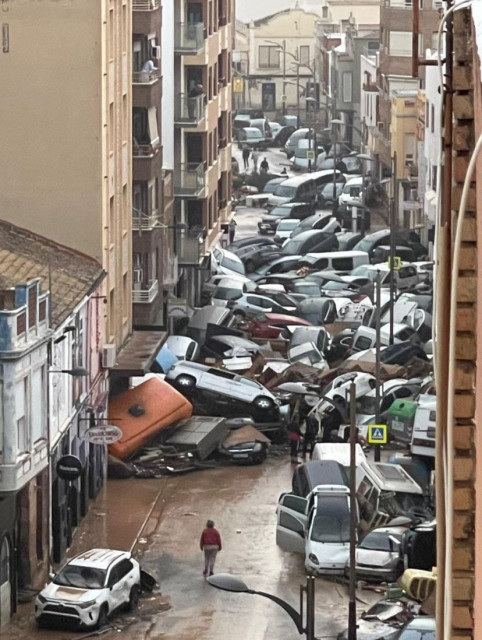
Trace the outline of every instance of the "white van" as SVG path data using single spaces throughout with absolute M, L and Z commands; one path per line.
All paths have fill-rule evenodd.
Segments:
M 361 202 L 361 197 L 363 181 L 363 177 L 355 177 L 347 180 L 345 184 L 339 197 L 338 202 L 339 206 L 347 205 L 351 201 Z
M 306 254 L 300 261 L 300 266 L 305 264 L 319 271 L 349 272 L 359 266 L 369 264 L 369 256 L 367 252 L 351 250 L 352 251 L 340 251 L 313 253 Z
M 423 394 L 419 396 L 417 409 L 415 414 L 410 448 L 413 455 L 435 457 L 435 441 L 436 419 L 436 396 L 428 394 Z
M 376 346 L 376 328 L 360 325 L 354 335 L 351 350 L 352 353 L 370 349 Z M 399 344 L 403 342 L 410 341 L 414 344 L 421 344 L 420 338 L 416 331 L 411 327 L 402 323 L 394 323 L 393 328 L 393 344 Z M 380 328 L 380 344 L 387 347 L 390 343 L 390 328 L 387 323 Z

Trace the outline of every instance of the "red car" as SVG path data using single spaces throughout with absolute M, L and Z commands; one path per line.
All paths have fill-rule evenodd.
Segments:
M 247 324 L 246 329 L 251 335 L 253 337 L 259 338 L 274 339 L 279 337 L 284 328 L 290 325 L 311 326 L 311 323 L 301 318 L 288 315 L 273 313 L 267 313 L 259 318 L 254 318 Z

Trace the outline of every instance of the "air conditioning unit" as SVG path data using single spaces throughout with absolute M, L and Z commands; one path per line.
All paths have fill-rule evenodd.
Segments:
M 161 47 L 159 46 L 152 46 L 151 50 L 152 52 L 152 57 L 158 60 L 162 59 L 161 58 Z
M 116 346 L 113 344 L 105 344 L 102 349 L 102 365 L 104 369 L 109 369 L 115 366 L 116 360 Z

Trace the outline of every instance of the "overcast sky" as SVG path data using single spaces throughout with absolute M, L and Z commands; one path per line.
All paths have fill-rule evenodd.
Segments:
M 245 22 L 252 20 L 256 20 L 265 16 L 270 15 L 288 8 L 295 6 L 296 0 L 236 0 L 236 17 Z M 321 3 L 316 0 L 299 0 L 299 5 L 306 9 L 317 9 Z

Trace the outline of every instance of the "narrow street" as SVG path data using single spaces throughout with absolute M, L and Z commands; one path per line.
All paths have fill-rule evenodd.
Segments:
M 108 639 L 120 637 L 130 640 L 226 640 L 266 640 L 274 638 L 296 638 L 298 634 L 292 622 L 281 608 L 261 597 L 223 592 L 210 587 L 202 577 L 203 559 L 197 542 L 207 517 L 213 519 L 223 538 L 223 549 L 217 557 L 216 571 L 241 576 L 250 587 L 277 595 L 299 608 L 299 587 L 305 576 L 302 557 L 279 551 L 275 543 L 276 504 L 280 493 L 290 488 L 292 468 L 286 456 L 271 458 L 263 465 L 250 467 L 227 467 L 157 480 L 110 480 L 77 532 L 70 555 L 93 547 L 130 548 L 134 543 L 134 553 L 144 569 L 157 578 L 161 591 L 144 595 L 136 615 L 122 613 L 112 621 L 114 629 L 101 637 Z M 333 638 L 347 625 L 347 588 L 339 583 L 316 579 L 316 634 L 318 638 Z M 2 631 L 2 640 L 16 640 L 21 637 L 32 639 L 67 640 L 80 637 L 84 634 L 58 630 L 36 630 L 33 614 L 33 604 L 21 605 L 11 624 Z M 365 603 L 376 599 L 376 593 L 362 592 L 358 604 L 359 613 L 366 607 Z

